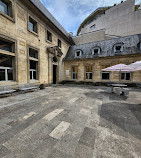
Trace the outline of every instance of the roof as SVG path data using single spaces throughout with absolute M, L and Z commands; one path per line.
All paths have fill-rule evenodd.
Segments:
M 72 43 L 73 41 L 69 34 L 62 26 L 54 17 L 47 9 L 41 2 L 40 0 L 28 0 L 32 3 L 33 3 L 34 6 L 43 14 L 44 14 L 45 17 L 50 20 L 50 22 L 56 26 Z
M 137 35 L 133 35 L 116 38 L 103 40 L 104 41 L 100 41 L 88 43 L 83 44 L 75 45 L 70 46 L 66 56 L 64 59 L 65 61 L 78 60 L 95 59 L 105 57 L 110 57 L 122 55 L 130 55 L 141 54 L 141 50 L 140 49 L 139 44 L 141 41 L 141 34 L 135 34 Z M 114 44 L 124 43 L 124 51 L 119 54 L 115 54 L 114 51 Z M 92 49 L 96 47 L 99 47 L 101 49 L 101 53 L 99 54 L 92 54 Z M 81 50 L 82 51 L 82 55 L 79 57 L 77 57 L 76 58 L 75 53 L 77 50 Z
M 108 10 L 108 9 L 112 7 L 109 6 L 107 7 L 100 7 L 98 8 L 87 17 L 80 25 L 77 32 L 77 36 L 80 32 L 82 27 L 84 27 L 85 24 L 88 24 L 86 23 L 97 15 L 103 12 L 104 11 Z

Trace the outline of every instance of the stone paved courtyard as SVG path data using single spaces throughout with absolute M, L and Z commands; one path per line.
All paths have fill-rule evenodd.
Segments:
M 0 157 L 3 158 L 103 158 L 141 158 L 141 89 L 130 89 L 130 94 L 128 98 L 106 93 L 106 87 L 80 86 L 73 85 L 61 86 L 59 85 L 54 87 L 47 87 L 45 90 L 41 90 L 0 99 Z

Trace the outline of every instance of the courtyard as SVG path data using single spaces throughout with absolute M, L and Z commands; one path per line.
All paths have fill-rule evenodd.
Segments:
M 3 158 L 102 158 L 137 158 L 141 157 L 141 89 L 137 88 L 130 88 L 130 93 L 128 97 L 118 96 L 115 94 L 108 94 L 106 91 L 107 87 L 79 85 L 57 85 L 48 87 L 44 90 L 42 90 L 21 94 L 0 99 L 0 157 Z

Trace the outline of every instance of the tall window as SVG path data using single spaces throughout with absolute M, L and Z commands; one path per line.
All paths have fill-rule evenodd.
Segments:
M 14 58 L 12 56 L 8 56 L 6 55 L 0 54 L 0 81 L 10 81 L 14 80 Z
M 61 40 L 58 39 L 58 45 L 60 49 L 61 47 L 62 43 L 61 45 Z
M 38 51 L 34 49 L 30 48 L 29 49 L 29 57 L 30 71 L 30 80 L 37 80 L 38 79 L 37 75 L 38 77 Z
M 115 54 L 119 54 L 123 53 L 123 44 L 117 44 L 115 45 L 114 46 L 114 52 Z
M 77 66 L 73 66 L 72 69 L 72 79 L 77 79 L 78 77 L 78 67 Z
M 102 72 L 102 80 L 109 80 L 110 78 L 110 73 L 108 72 Z
M 12 17 L 12 6 L 11 1 L 7 0 L 0 0 L 0 11 L 5 14 L 11 17 Z
M 52 33 L 47 30 L 47 40 L 51 42 L 52 42 Z
M 121 73 L 121 80 L 130 80 L 131 78 L 131 74 L 129 73 Z
M 92 50 L 92 55 L 99 55 L 101 51 L 100 47 L 94 47 Z
M 85 73 L 86 79 L 91 80 L 92 78 L 92 66 L 86 66 L 85 69 Z
M 15 53 L 14 54 L 15 50 L 15 42 L 7 40 L 8 39 L 0 38 L 0 81 L 10 81 L 14 80 L 14 73 Z M 7 55 L 7 52 L 9 52 L 9 55 Z
M 38 33 L 38 25 L 36 21 L 30 17 L 29 18 L 29 30 L 34 32 L 37 33 Z

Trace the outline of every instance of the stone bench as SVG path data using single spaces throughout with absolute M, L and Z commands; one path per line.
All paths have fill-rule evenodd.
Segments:
M 27 91 L 34 90 L 39 88 L 39 84 L 38 86 L 37 83 L 26 83 L 28 84 L 23 84 L 19 85 L 19 90 L 22 91 Z
M 14 92 L 16 92 L 16 90 L 12 87 L 14 86 L 0 86 L 0 95 L 10 94 Z
M 114 87 L 113 90 L 114 93 L 118 95 L 121 95 L 122 93 L 122 88 L 118 87 Z
M 127 88 L 122 88 L 122 94 L 126 96 L 129 95 L 129 89 Z

